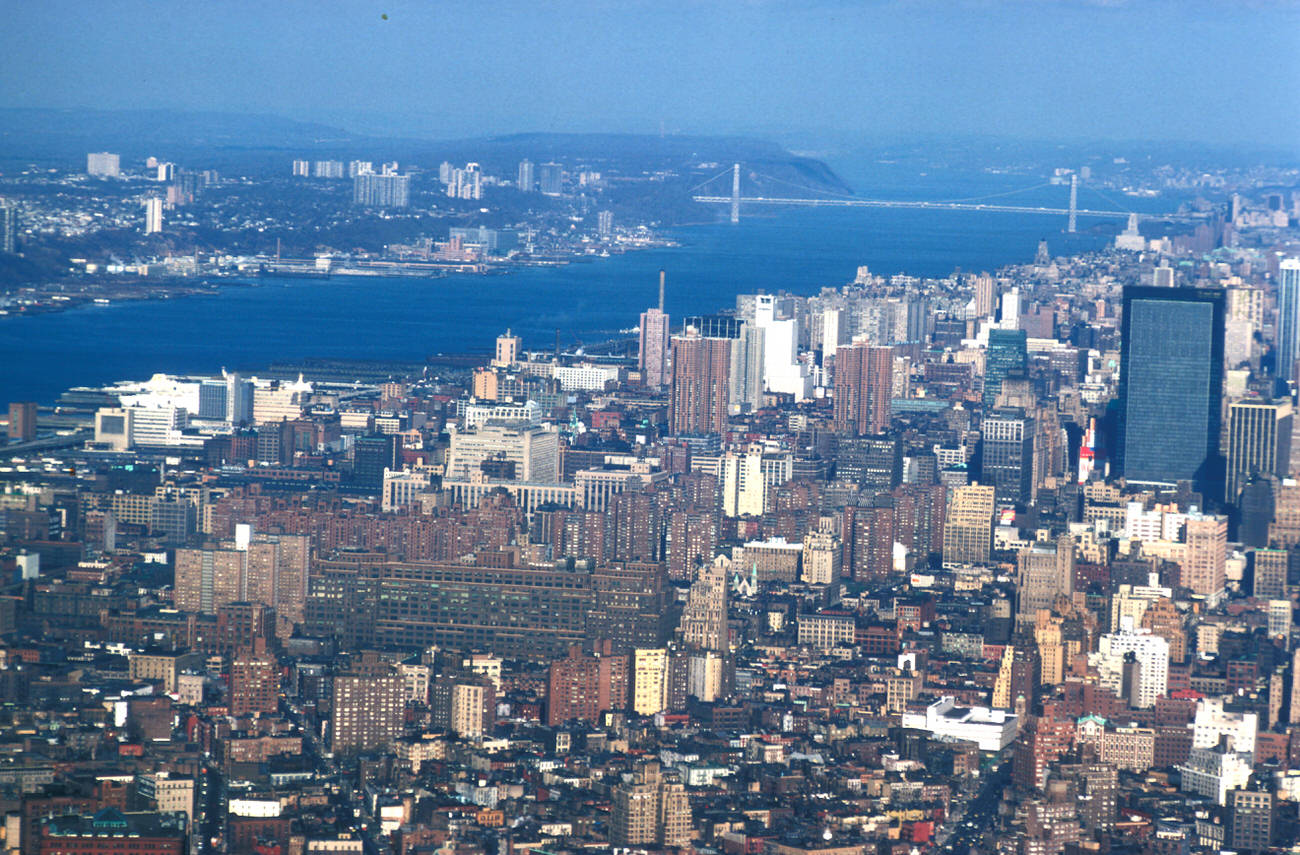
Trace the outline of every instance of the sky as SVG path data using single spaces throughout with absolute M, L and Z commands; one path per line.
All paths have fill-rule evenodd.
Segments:
M 986 135 L 1032 139 L 1171 140 L 1218 144 L 1251 143 L 1300 150 L 1300 3 L 1283 0 L 821 0 L 545 0 L 267 1 L 45 0 L 7 3 L 0 38 L 0 107 L 209 110 L 272 114 L 339 125 L 357 132 L 443 138 L 528 131 L 589 131 L 759 134 L 810 147 L 847 136 Z

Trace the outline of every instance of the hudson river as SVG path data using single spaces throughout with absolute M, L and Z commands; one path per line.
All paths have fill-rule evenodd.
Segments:
M 805 294 L 851 281 L 859 264 L 881 274 L 946 275 L 956 269 L 979 271 L 1031 260 L 1041 238 L 1056 255 L 1101 248 L 1121 222 L 1080 219 L 1080 234 L 1065 235 L 1063 216 L 892 209 L 803 208 L 762 211 L 734 226 L 725 223 L 680 228 L 669 233 L 681 246 L 594 259 L 557 268 L 532 268 L 495 276 L 453 276 L 441 279 L 340 277 L 327 280 L 260 280 L 255 287 L 225 287 L 218 296 L 87 306 L 56 314 L 0 318 L 0 403 L 16 400 L 51 402 L 68 387 L 147 377 L 156 372 L 201 373 L 262 367 L 273 361 L 317 357 L 422 361 L 431 352 L 489 352 L 494 337 L 508 327 L 523 336 L 525 348 L 550 349 L 558 327 L 563 344 L 602 341 L 637 323 L 638 313 L 656 300 L 657 270 L 667 269 L 666 310 L 674 317 L 732 307 L 736 293 L 785 290 Z M 1028 185 L 1039 178 L 981 178 L 937 199 Z M 1064 206 L 1066 188 L 1052 187 L 1008 203 Z M 1106 233 L 1086 231 L 1104 221 Z

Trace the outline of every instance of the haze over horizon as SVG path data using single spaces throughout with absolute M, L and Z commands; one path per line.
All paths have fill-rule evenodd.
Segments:
M 1300 6 L 1285 1 L 1246 4 L 1059 0 L 943 3 L 920 0 L 791 3 L 763 0 L 632 2 L 613 8 L 583 1 L 548 4 L 389 2 L 167 5 L 132 0 L 92 5 L 58 1 L 16 6 L 0 42 L 0 70 L 7 82 L 0 107 L 135 109 L 269 113 L 341 126 L 353 132 L 441 139 L 529 131 L 754 134 L 812 150 L 858 135 L 982 135 L 1029 139 L 1165 140 L 1297 148 L 1300 126 L 1294 91 L 1300 76 Z

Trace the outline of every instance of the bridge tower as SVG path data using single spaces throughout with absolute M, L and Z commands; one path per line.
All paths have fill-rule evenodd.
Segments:
M 1071 175 L 1071 181 L 1067 230 L 1068 234 L 1077 232 L 1077 203 L 1078 175 L 1075 173 Z
M 733 225 L 739 223 L 740 215 L 740 163 L 734 163 L 733 167 L 730 215 L 730 221 Z

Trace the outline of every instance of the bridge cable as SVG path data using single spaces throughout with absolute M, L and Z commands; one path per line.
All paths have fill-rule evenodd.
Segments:
M 1051 182 L 1045 182 L 1029 187 L 972 197 L 940 200 L 910 200 L 914 201 L 925 201 L 929 204 L 950 204 L 972 202 L 1022 193 L 1051 186 Z M 844 194 L 833 191 L 816 189 L 772 176 L 761 173 L 755 172 L 756 177 L 765 179 L 810 192 L 859 201 L 862 197 L 855 194 Z
M 732 173 L 733 167 L 729 167 L 718 174 L 701 182 L 688 190 L 687 193 L 693 193 L 698 189 L 724 176 Z

